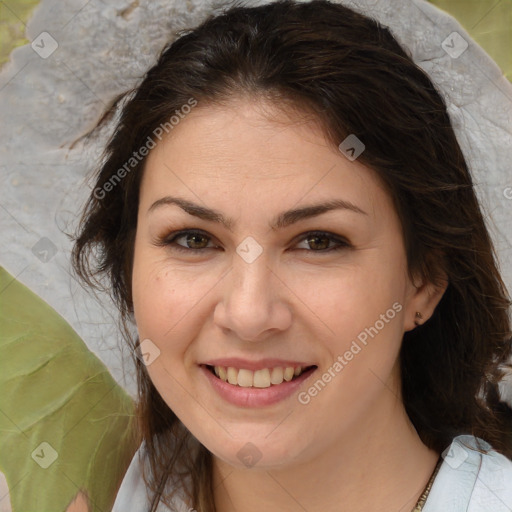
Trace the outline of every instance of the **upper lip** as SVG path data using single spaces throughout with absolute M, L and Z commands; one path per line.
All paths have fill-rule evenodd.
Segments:
M 306 368 L 315 364 L 296 361 L 273 358 L 267 358 L 256 361 L 251 361 L 240 358 L 220 358 L 218 359 L 212 359 L 204 362 L 201 364 L 212 366 L 232 367 L 238 369 L 246 369 L 255 371 L 267 368 L 284 367 L 282 368 L 291 367 L 299 367 Z

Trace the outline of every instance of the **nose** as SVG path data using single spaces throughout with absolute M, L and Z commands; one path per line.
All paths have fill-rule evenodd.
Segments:
M 292 315 L 289 300 L 291 293 L 276 272 L 270 268 L 268 260 L 264 252 L 254 261 L 249 263 L 238 255 L 234 253 L 232 268 L 221 286 L 221 297 L 215 308 L 214 317 L 214 323 L 224 330 L 228 330 L 238 339 L 246 341 L 262 341 L 287 329 L 291 325 Z

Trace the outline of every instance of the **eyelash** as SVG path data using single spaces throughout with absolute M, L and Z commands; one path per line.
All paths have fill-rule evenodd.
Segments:
M 171 234 L 170 234 L 156 242 L 156 245 L 167 247 L 179 252 L 196 253 L 203 252 L 208 249 L 214 249 L 217 247 L 206 247 L 201 249 L 187 248 L 175 242 L 178 239 L 188 235 L 199 235 L 204 236 L 210 240 L 212 238 L 205 232 L 198 230 L 182 230 Z M 308 238 L 317 236 L 320 237 L 324 237 L 340 245 L 326 249 L 318 250 L 299 249 L 309 252 L 321 253 L 323 254 L 338 251 L 352 247 L 351 243 L 340 237 L 324 231 L 312 231 L 304 234 L 297 242 L 301 242 Z

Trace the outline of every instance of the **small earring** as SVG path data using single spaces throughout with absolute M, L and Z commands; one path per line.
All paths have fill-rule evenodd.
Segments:
M 421 313 L 420 312 L 416 312 L 415 317 L 419 319 L 422 319 L 423 318 Z M 415 319 L 414 324 L 417 326 L 421 325 L 419 324 L 421 323 L 416 320 Z

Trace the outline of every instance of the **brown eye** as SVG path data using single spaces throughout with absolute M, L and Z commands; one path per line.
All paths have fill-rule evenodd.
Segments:
M 307 248 L 301 248 L 301 250 L 305 250 L 309 252 L 314 252 L 325 253 L 351 247 L 350 243 L 343 239 L 326 232 L 311 232 L 306 234 L 301 240 L 307 245 Z M 334 246 L 330 245 L 334 242 Z
M 309 247 L 313 249 L 324 250 L 328 248 L 330 243 L 330 238 L 326 236 L 322 235 L 311 235 L 313 236 L 309 236 L 306 240 L 309 245 Z
M 156 245 L 168 247 L 173 250 L 189 252 L 200 252 L 209 249 L 216 248 L 216 246 L 211 243 L 211 237 L 200 231 L 189 230 L 185 230 L 175 233 L 173 233 L 158 241 Z M 184 239 L 184 243 L 177 243 L 179 239 Z M 207 246 L 210 242 L 211 246 Z
M 172 233 L 164 238 L 159 240 L 155 243 L 160 246 L 165 246 L 172 250 L 192 253 L 197 252 L 197 253 L 212 249 L 218 249 L 218 247 L 212 243 L 212 237 L 201 231 L 189 230 L 183 230 L 176 233 Z M 326 232 L 317 231 L 319 232 L 310 232 L 301 238 L 301 242 L 307 246 L 299 249 L 307 252 L 327 253 L 353 247 L 347 240 Z M 182 244 L 177 242 L 181 239 L 185 240 Z
M 175 238 L 174 240 L 181 238 L 185 238 L 188 248 L 193 249 L 199 249 L 206 248 L 208 241 L 208 237 L 200 233 L 189 233 Z

